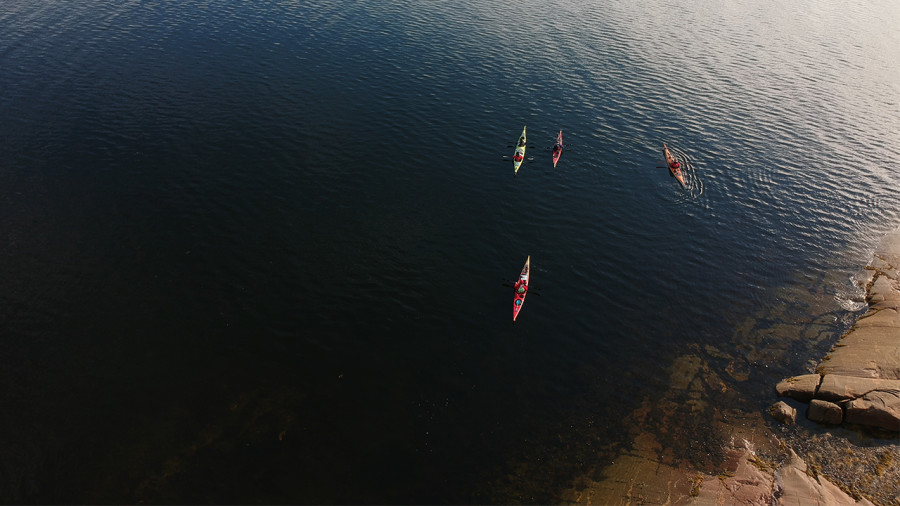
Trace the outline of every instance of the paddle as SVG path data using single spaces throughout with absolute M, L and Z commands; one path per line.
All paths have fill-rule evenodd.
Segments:
M 672 169 L 667 165 L 663 166 L 658 166 L 655 168 L 659 168 Z
M 527 293 L 536 295 L 540 296 L 540 287 L 531 287 L 530 284 Z M 508 280 L 503 280 L 501 286 L 512 288 L 515 288 L 514 284 Z

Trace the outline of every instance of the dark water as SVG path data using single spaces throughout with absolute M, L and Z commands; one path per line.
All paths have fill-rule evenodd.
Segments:
M 603 467 L 604 452 L 628 438 L 622 419 L 644 398 L 665 387 L 673 358 L 687 349 L 716 349 L 750 375 L 733 386 L 761 405 L 771 401 L 771 384 L 821 355 L 820 343 L 743 343 L 739 328 L 763 329 L 823 318 L 845 329 L 862 308 L 854 278 L 881 236 L 900 222 L 900 31 L 900 7 L 895 2 L 694 2 L 455 2 L 439 0 L 203 1 L 64 2 L 8 0 L 0 4 L 0 374 L 0 498 L 5 502 L 549 502 L 582 471 Z M 501 283 L 517 274 L 530 254 L 534 287 L 517 322 L 511 323 L 512 290 Z M 660 168 L 664 141 L 685 165 L 689 185 L 684 190 Z M 523 125 L 528 125 L 530 159 L 514 178 L 509 155 Z M 561 128 L 567 148 L 553 170 L 549 150 Z

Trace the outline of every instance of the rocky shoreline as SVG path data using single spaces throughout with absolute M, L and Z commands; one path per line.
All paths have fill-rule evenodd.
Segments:
M 896 232 L 883 239 L 867 269 L 866 298 L 869 309 L 839 341 L 822 360 L 815 373 L 789 378 L 778 384 L 776 389 L 779 396 L 791 398 L 809 405 L 806 416 L 812 421 L 834 425 L 862 426 L 895 433 L 900 432 L 900 233 Z M 794 423 L 796 416 L 795 409 L 780 401 L 772 408 L 773 416 L 787 423 Z
M 900 340 L 900 228 L 883 239 L 867 269 L 866 298 L 869 308 L 821 361 L 813 374 L 805 374 L 780 381 L 774 393 L 789 400 L 776 402 L 767 414 L 724 409 L 708 405 L 704 399 L 736 396 L 722 379 L 735 374 L 712 367 L 708 358 L 718 352 L 707 349 L 677 358 L 670 372 L 670 390 L 659 399 L 649 400 L 630 417 L 635 429 L 629 449 L 589 479 L 583 480 L 562 495 L 565 502 L 583 504 L 810 504 L 822 505 L 869 504 L 900 504 Z M 805 410 L 806 419 L 823 424 L 817 432 L 791 430 L 791 424 L 809 423 L 798 419 L 798 412 Z M 705 459 L 679 457 L 703 441 L 710 451 Z M 785 423 L 781 427 L 766 420 L 769 415 Z M 852 442 L 846 434 L 865 434 Z

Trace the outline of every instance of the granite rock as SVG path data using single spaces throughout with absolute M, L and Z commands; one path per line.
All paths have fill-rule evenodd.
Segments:
M 806 416 L 811 420 L 830 424 L 849 423 L 900 432 L 900 228 L 883 238 L 867 267 L 866 298 L 869 308 L 823 359 L 816 370 L 818 374 L 795 377 L 783 381 L 776 386 L 777 395 L 811 403 Z
M 808 375 L 795 376 L 782 381 L 776 387 L 776 391 L 779 397 L 788 397 L 803 402 L 809 402 L 813 399 L 821 381 L 821 376 L 818 374 L 806 374 Z
M 900 391 L 900 380 L 888 380 L 847 376 L 843 376 L 834 374 L 830 374 L 823 377 L 821 384 L 815 396 L 815 398 L 833 402 L 841 402 L 861 397 L 873 391 Z
M 816 371 L 823 375 L 832 374 L 887 379 L 900 379 L 900 329 L 888 327 L 862 326 L 857 326 L 841 339 L 834 351 L 830 353 L 828 359 L 823 361 Z
M 769 409 L 771 416 L 777 420 L 787 425 L 791 425 L 796 422 L 797 414 L 797 410 L 783 401 L 779 401 L 771 406 Z
M 829 424 L 837 425 L 843 423 L 843 411 L 840 406 L 834 403 L 818 399 L 814 399 L 810 403 L 809 409 L 807 414 L 807 418 L 813 421 Z
M 790 460 L 775 471 L 774 499 L 773 504 L 780 505 L 818 505 L 823 506 L 856 504 L 867 505 L 873 504 L 864 498 L 857 502 L 825 478 L 811 473 L 807 465 L 792 449 Z
M 900 432 L 900 389 L 882 390 L 870 392 L 863 396 L 847 403 L 846 407 L 847 411 L 845 419 L 846 423 L 878 427 L 889 431 Z

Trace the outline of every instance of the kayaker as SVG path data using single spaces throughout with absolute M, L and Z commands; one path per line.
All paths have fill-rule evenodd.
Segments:
M 519 152 L 515 153 L 514 158 L 513 156 L 514 161 L 518 162 L 523 160 L 523 157 Z
M 516 293 L 519 294 L 525 294 L 527 291 L 527 285 L 524 281 L 520 279 L 516 284 Z

